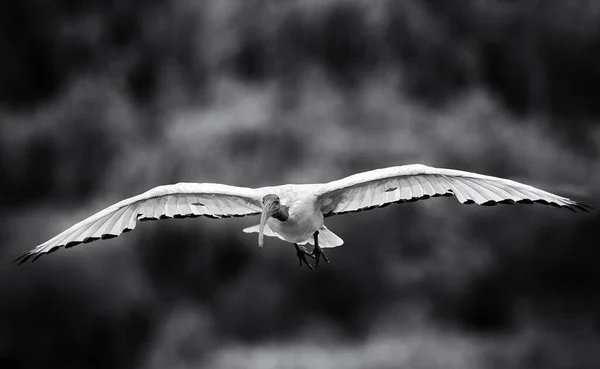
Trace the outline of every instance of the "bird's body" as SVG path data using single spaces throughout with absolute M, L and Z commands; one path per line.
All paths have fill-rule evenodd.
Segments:
M 303 190 L 302 186 L 298 185 L 284 185 L 273 189 L 275 194 L 279 196 L 281 202 L 281 206 L 287 208 L 289 216 L 285 221 L 272 217 L 268 218 L 267 224 L 272 231 L 286 241 L 292 243 L 302 243 L 311 238 L 315 231 L 319 230 L 324 224 L 324 217 L 318 205 L 316 197 L 307 189 Z
M 442 196 L 456 196 L 459 201 L 466 204 L 492 205 L 510 203 L 537 203 L 575 210 L 588 211 L 588 206 L 525 184 L 506 179 L 450 169 L 435 168 L 417 164 L 380 169 L 359 173 L 330 183 L 286 185 L 256 188 L 249 188 L 210 183 L 182 183 L 157 187 L 137 196 L 119 202 L 89 217 L 16 259 L 22 263 L 31 257 L 35 260 L 62 247 L 68 247 L 101 239 L 112 238 L 135 228 L 137 221 L 171 218 L 206 216 L 213 218 L 223 218 L 235 216 L 261 215 L 261 224 L 244 229 L 244 232 L 259 232 L 259 246 L 263 245 L 263 235 L 280 238 L 295 245 L 299 259 L 306 261 L 305 256 L 316 253 L 317 263 L 322 252 L 321 247 L 334 247 L 343 244 L 343 240 L 324 226 L 324 219 L 329 216 L 387 206 L 392 203 L 402 203 Z M 311 254 L 297 244 L 313 243 L 315 247 Z

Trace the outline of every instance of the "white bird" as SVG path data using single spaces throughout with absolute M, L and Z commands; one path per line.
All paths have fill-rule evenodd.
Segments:
M 457 170 L 436 168 L 418 164 L 413 164 L 368 171 L 327 183 L 313 184 L 291 184 L 253 189 L 212 183 L 182 183 L 156 187 L 142 194 L 121 201 L 91 216 L 15 259 L 21 264 L 31 257 L 33 261 L 62 247 L 68 248 L 81 243 L 116 237 L 135 228 L 137 221 L 204 216 L 215 218 L 237 217 L 261 214 L 260 224 L 243 230 L 247 233 L 258 232 L 258 244 L 262 248 L 264 235 L 281 239 L 294 244 L 300 265 L 304 262 L 312 270 L 312 265 L 307 262 L 307 256 L 315 259 L 317 267 L 320 257 L 329 262 L 322 249 L 343 245 L 343 240 L 324 225 L 324 217 L 387 206 L 392 203 L 408 202 L 440 196 L 455 196 L 463 204 L 493 205 L 508 203 L 538 203 L 587 212 L 591 207 L 516 181 Z M 311 253 L 302 245 L 307 243 L 315 245 Z

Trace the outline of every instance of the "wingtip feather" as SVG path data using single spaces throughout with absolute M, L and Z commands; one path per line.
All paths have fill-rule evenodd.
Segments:
M 587 212 L 594 211 L 595 209 L 594 207 L 587 204 L 581 203 L 577 202 L 579 203 L 575 203 L 574 206 L 575 206 L 579 209 L 585 212 Z
M 32 251 L 28 251 L 26 252 L 21 254 L 12 261 L 11 263 L 17 263 L 17 265 L 20 265 L 24 263 L 33 255 Z
M 41 252 L 36 255 L 35 256 L 31 261 L 32 263 L 39 259 L 41 257 L 45 255 L 47 253 L 45 252 Z

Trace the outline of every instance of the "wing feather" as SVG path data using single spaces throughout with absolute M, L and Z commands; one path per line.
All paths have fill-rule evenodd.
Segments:
M 168 217 L 166 207 L 168 196 L 163 196 L 161 197 L 160 197 L 154 210 L 155 211 L 154 216 L 154 217 L 158 219 L 162 219 Z
M 161 213 L 162 216 L 167 218 L 171 218 L 175 215 L 177 211 L 175 206 L 176 200 L 177 202 L 176 197 L 172 196 L 166 196 L 164 199 L 164 206 L 163 204 L 164 211 L 162 215 Z
M 494 189 L 488 182 L 484 181 L 480 181 L 479 183 L 475 183 L 472 179 L 464 177 L 465 182 L 471 183 L 472 187 L 478 187 L 487 201 L 492 201 L 497 202 L 505 199 L 497 192 Z
M 376 203 L 375 204 L 375 199 L 379 189 L 377 187 L 373 186 L 374 187 L 370 187 L 371 193 L 370 202 L 368 203 L 374 206 Z
M 123 208 L 114 214 L 111 218 L 110 222 L 110 226 L 106 227 L 106 234 L 111 235 L 118 235 L 123 229 L 122 225 L 123 221 L 123 218 L 128 211 L 132 210 L 133 207 L 123 207 Z
M 155 210 L 155 208 L 159 199 L 158 198 L 154 198 L 147 201 L 147 202 L 143 204 L 144 208 L 144 210 L 142 213 L 143 217 L 142 220 L 154 218 Z
M 378 207 L 382 205 L 385 201 L 386 193 L 383 187 L 381 186 L 380 185 L 374 193 L 373 202 L 372 201 L 373 206 Z
M 424 196 L 422 195 L 425 195 L 423 187 L 418 180 L 417 177 L 408 177 L 409 181 L 411 182 L 411 186 L 413 191 L 413 197 L 415 198 L 419 198 Z
M 109 230 L 109 234 L 116 234 L 118 235 L 121 230 L 125 230 L 129 224 L 132 217 L 138 207 L 138 205 L 131 206 L 125 207 L 123 211 L 113 226 L 113 228 Z
M 479 185 L 475 184 L 468 180 L 463 179 L 462 183 L 469 188 L 470 191 L 475 202 L 480 205 L 485 203 L 491 200 L 493 200 L 494 196 L 488 192 L 484 186 Z
M 435 175 L 433 176 L 427 177 L 428 180 L 432 185 L 435 194 L 440 195 L 445 194 L 448 190 L 444 188 L 440 182 L 440 180 L 439 176 Z
M 184 216 L 181 214 L 193 214 L 188 198 L 187 194 L 183 194 L 185 195 L 178 197 L 179 201 L 178 202 L 178 206 L 179 216 Z
M 371 209 L 389 204 L 426 199 L 432 197 L 453 195 L 462 203 L 468 204 L 489 205 L 517 203 L 537 203 L 575 210 L 588 211 L 592 207 L 542 190 L 516 181 L 457 170 L 430 167 L 418 164 L 387 168 L 360 173 L 329 183 L 318 185 L 315 192 L 321 204 L 328 204 L 321 208 L 326 216 Z
M 120 209 L 106 216 L 106 218 L 103 223 L 101 227 L 100 227 L 94 232 L 93 237 L 97 238 L 101 238 L 109 234 L 110 231 L 116 222 L 119 214 L 124 210 L 126 210 L 126 208 L 122 209 Z
M 488 182 L 482 182 L 486 185 L 490 187 L 495 189 L 495 191 L 494 191 L 500 198 L 501 199 L 497 201 L 502 201 L 508 199 L 512 197 L 511 193 L 506 189 L 495 183 L 490 181 L 486 181 Z
M 108 219 L 110 214 L 109 214 L 102 216 L 99 220 L 90 225 L 90 229 L 85 232 L 90 236 L 87 237 L 98 239 L 101 235 L 100 233 L 98 236 L 94 236 L 104 225 Z M 65 233 L 66 236 L 69 233 Z M 60 241 L 62 244 L 62 239 Z
M 79 243 L 82 239 L 78 242 L 75 241 L 78 240 L 80 236 L 86 229 L 85 227 L 81 227 L 81 228 L 75 231 L 67 238 L 61 241 L 65 244 L 65 247 L 70 247 L 75 245 Z
M 412 191 L 410 183 L 407 178 L 399 178 L 400 190 L 400 198 L 403 199 L 408 199 L 412 198 Z
M 360 199 L 358 202 L 358 207 L 365 207 L 367 206 L 365 201 L 366 195 L 366 193 L 368 189 L 368 187 L 364 187 L 362 188 L 358 188 L 357 190 L 361 195 Z
M 87 218 L 33 249 L 19 256 L 15 261 L 22 263 L 31 258 L 35 260 L 43 255 L 57 250 L 62 247 L 68 247 L 101 239 L 116 237 L 135 228 L 137 221 L 200 216 L 206 216 L 215 218 L 235 216 L 255 215 L 261 213 L 262 195 L 260 189 L 255 189 L 208 183 L 179 183 L 177 184 L 157 187 L 137 196 L 119 202 Z
M 415 177 L 420 183 L 423 189 L 424 193 L 428 195 L 429 196 L 436 193 L 436 192 L 429 180 L 429 178 L 425 177 Z
M 470 203 L 474 202 L 478 204 L 485 202 L 485 199 L 476 191 L 465 182 L 467 181 L 462 181 L 456 178 L 450 178 L 450 180 L 457 189 L 460 189 L 460 193 L 461 192 L 465 198 L 464 203 Z
M 390 203 L 395 201 L 400 197 L 399 194 L 399 190 L 397 186 L 391 186 L 391 188 L 390 189 L 385 191 L 384 194 L 384 198 L 382 204 Z

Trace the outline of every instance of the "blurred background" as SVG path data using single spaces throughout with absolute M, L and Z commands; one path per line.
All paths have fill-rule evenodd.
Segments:
M 329 228 L 346 240 L 344 246 L 327 251 L 331 262 L 314 272 L 299 267 L 292 245 L 270 238 L 260 252 L 255 236 L 240 231 L 259 222 L 254 218 L 215 220 L 204 218 L 141 223 L 136 231 L 115 239 L 76 247 L 19 267 L 8 261 L 96 211 L 158 185 L 182 181 L 215 182 L 249 186 L 330 181 L 363 170 L 412 163 L 474 171 L 519 180 L 600 207 L 600 4 L 594 0 L 378 0 L 222 0 L 218 1 L 166 0 L 24 0 L 0 2 L 0 365 L 4 368 L 548 368 L 600 368 L 600 250 L 597 244 L 600 213 L 578 214 L 550 207 L 521 205 L 490 207 L 463 206 L 453 198 L 435 199 L 327 219 Z

